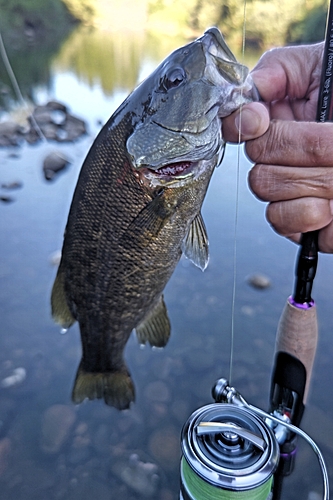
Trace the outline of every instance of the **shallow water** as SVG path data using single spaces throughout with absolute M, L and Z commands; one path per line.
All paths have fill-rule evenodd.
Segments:
M 69 398 L 81 353 L 79 330 L 76 325 L 63 335 L 50 317 L 49 296 L 56 269 L 50 260 L 55 251 L 59 250 L 75 183 L 84 157 L 102 122 L 108 118 L 128 93 L 132 85 L 155 67 L 166 47 L 145 52 L 143 42 L 142 49 L 145 54 L 129 77 L 106 83 L 102 73 L 88 74 L 84 68 L 90 68 L 89 61 L 81 66 L 67 63 L 72 60 L 71 46 L 64 46 L 50 68 L 50 81 L 33 89 L 38 103 L 51 97 L 67 104 L 72 112 L 88 121 L 89 135 L 74 144 L 23 146 L 17 149 L 0 149 L 0 184 L 21 181 L 23 188 L 10 191 L 0 188 L 0 194 L 9 194 L 14 201 L 0 204 L 0 282 L 0 381 L 11 375 L 16 368 L 25 368 L 25 379 L 11 387 L 0 387 L 0 498 L 6 500 L 89 499 L 93 496 L 101 500 L 113 498 L 170 500 L 178 498 L 179 484 L 180 432 L 183 424 L 195 408 L 211 402 L 211 389 L 217 377 L 229 377 L 232 304 L 232 292 L 234 280 L 235 223 L 238 147 L 228 146 L 222 166 L 215 172 L 204 204 L 203 213 L 210 241 L 210 264 L 204 274 L 183 258 L 166 288 L 165 299 L 172 325 L 172 337 L 164 350 L 141 349 L 133 334 L 126 348 L 126 359 L 136 385 L 136 401 L 131 410 L 121 413 L 97 401 L 74 406 Z M 296 247 L 273 232 L 264 219 L 265 206 L 253 197 L 247 187 L 246 178 L 250 165 L 241 152 L 239 176 L 239 201 L 236 234 L 236 296 L 232 382 L 249 402 L 267 410 L 276 328 L 284 303 L 292 290 Z M 333 264 L 331 256 L 320 256 L 313 293 L 318 305 L 320 335 L 311 391 L 302 426 L 320 445 L 330 470 L 333 464 L 332 365 L 333 344 L 332 340 Z M 322 493 L 321 478 L 316 458 L 308 446 L 300 442 L 294 473 L 285 480 L 283 499 L 311 498 L 310 492 Z M 41 162 L 48 151 L 55 148 L 64 151 L 71 159 L 71 165 L 52 182 L 44 181 Z M 246 277 L 260 272 L 270 278 L 272 286 L 262 291 L 251 288 L 246 282 Z

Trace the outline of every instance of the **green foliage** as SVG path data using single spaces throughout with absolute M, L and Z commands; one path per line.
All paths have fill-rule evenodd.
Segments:
M 110 95 L 117 89 L 125 89 L 130 92 L 137 83 L 138 79 L 143 48 L 144 40 L 143 36 L 132 34 L 131 38 L 125 33 L 116 34 L 88 27 L 81 27 L 72 33 L 63 45 L 54 63 L 57 68 L 66 71 L 74 71 L 80 80 L 83 80 L 91 86 L 98 84 L 103 88 L 104 93 Z
M 74 21 L 66 7 L 61 0 L 0 0 L 0 29 L 10 48 L 11 49 L 23 50 L 27 45 L 31 46 L 42 41 L 47 45 L 53 45 L 55 40 L 59 39 L 67 33 Z
M 63 0 L 68 9 L 75 18 L 82 22 L 86 24 L 91 24 L 94 17 L 96 13 L 96 2 L 89 0 Z
M 327 13 L 327 2 L 323 0 L 323 2 L 304 12 L 302 19 L 297 23 L 293 22 L 290 24 L 286 39 L 287 43 L 314 43 L 323 40 L 325 36 L 325 28 Z
M 246 10 L 246 41 L 248 46 L 263 49 L 278 45 L 283 45 L 287 42 L 310 42 L 322 39 L 324 30 L 327 5 L 326 0 L 248 0 Z M 175 33 L 182 32 L 188 35 L 197 35 L 211 25 L 218 25 L 226 37 L 230 45 L 237 49 L 241 47 L 244 17 L 244 5 L 243 0 L 149 0 L 148 19 L 148 29 L 151 31 Z
M 0 29 L 10 62 L 23 94 L 30 96 L 34 85 L 49 81 L 49 66 L 51 58 L 57 53 L 64 37 L 68 35 L 73 26 L 74 20 L 61 0 L 0 0 Z M 8 74 L 0 57 L 0 87 L 5 88 L 11 88 Z

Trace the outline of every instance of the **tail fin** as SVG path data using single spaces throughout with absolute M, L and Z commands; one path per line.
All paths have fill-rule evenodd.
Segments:
M 106 404 L 121 410 L 129 408 L 131 402 L 135 401 L 135 392 L 132 380 L 125 367 L 123 371 L 111 372 L 88 372 L 83 369 L 81 361 L 76 377 L 72 393 L 72 401 L 77 404 L 82 402 L 87 398 L 90 400 L 103 398 Z

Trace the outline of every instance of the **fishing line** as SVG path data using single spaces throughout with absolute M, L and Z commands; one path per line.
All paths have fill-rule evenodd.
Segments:
M 242 109 L 241 105 L 239 113 L 239 127 L 238 136 L 237 157 L 236 180 L 236 189 L 235 212 L 234 237 L 233 256 L 233 283 L 232 296 L 231 319 L 231 334 L 230 345 L 229 368 L 229 381 L 232 380 L 232 376 L 234 352 L 235 322 L 235 313 L 236 291 L 237 261 L 237 246 L 238 224 L 239 200 L 239 190 L 240 168 L 241 144 L 241 129 Z M 246 30 L 246 7 L 247 5 L 246 0 L 244 0 L 243 20 L 242 37 L 242 62 L 244 65 L 245 52 Z M 241 98 L 244 90 L 241 87 Z
M 18 83 L 11 65 L 7 55 L 7 52 L 3 40 L 2 36 L 0 31 L 0 53 L 5 67 L 12 85 L 17 98 L 21 103 L 24 108 L 29 109 L 27 104 L 23 96 Z M 45 136 L 41 130 L 34 116 L 33 111 L 30 115 L 31 120 L 36 131 L 42 141 L 47 143 L 48 142 Z

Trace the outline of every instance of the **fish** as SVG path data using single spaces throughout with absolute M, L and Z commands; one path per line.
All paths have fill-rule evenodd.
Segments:
M 103 398 L 105 403 L 120 410 L 128 408 L 135 399 L 135 388 L 123 354 L 131 332 L 135 329 L 139 343 L 164 348 L 170 336 L 170 322 L 162 293 L 182 254 L 203 270 L 207 267 L 209 258 L 208 239 L 201 209 L 213 171 L 221 162 L 225 145 L 221 130 L 221 120 L 244 104 L 258 98 L 247 67 L 237 62 L 218 28 L 212 27 L 197 39 L 171 53 L 125 100 L 102 128 L 84 160 L 73 196 L 65 231 L 61 259 L 52 291 L 51 301 L 53 319 L 67 330 L 75 321 L 79 323 L 82 347 L 82 357 L 72 391 L 72 400 L 79 404 L 85 399 Z

